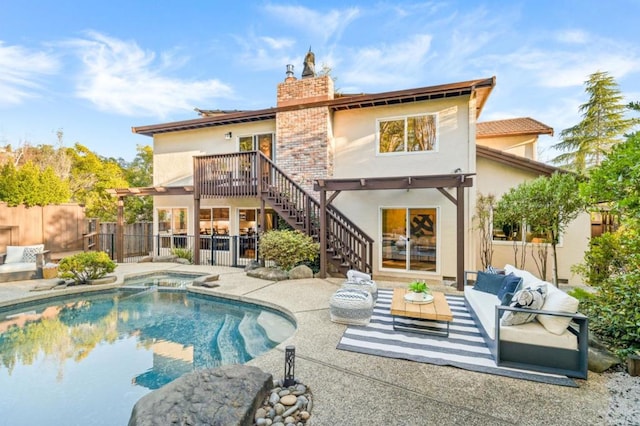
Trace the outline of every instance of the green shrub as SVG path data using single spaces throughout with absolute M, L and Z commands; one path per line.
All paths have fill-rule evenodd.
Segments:
M 613 274 L 621 270 L 623 266 L 623 262 L 622 249 L 619 235 L 616 233 L 606 233 L 600 236 L 592 238 L 589 243 L 589 249 L 585 252 L 583 264 L 574 267 L 573 270 L 583 276 L 587 284 L 594 286 L 598 286 L 606 280 Z
M 599 337 L 605 341 L 610 348 L 614 350 L 623 358 L 628 354 L 640 350 L 640 271 L 636 271 L 612 277 L 601 283 L 597 293 L 581 300 L 581 310 L 588 315 L 590 322 L 590 329 Z
M 115 270 L 116 265 L 109 257 L 107 253 L 99 251 L 91 251 L 77 254 L 63 258 L 60 262 L 58 266 L 59 275 L 63 278 L 73 279 L 76 284 L 86 284 L 88 281 L 98 279 Z
M 298 231 L 290 230 L 275 230 L 266 232 L 260 237 L 259 244 L 260 255 L 266 260 L 272 260 L 283 270 L 287 271 L 300 264 L 306 262 L 312 262 L 319 256 L 319 244 L 314 242 L 312 238 Z
M 173 248 L 172 250 L 171 248 L 171 253 L 179 258 L 185 259 L 189 261 L 189 263 L 193 263 L 193 252 L 191 249 L 187 248 Z

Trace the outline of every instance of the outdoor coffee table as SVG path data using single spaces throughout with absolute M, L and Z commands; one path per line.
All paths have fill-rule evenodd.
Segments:
M 453 321 L 453 315 L 443 292 L 432 292 L 433 301 L 429 303 L 415 303 L 409 302 L 404 299 L 407 289 L 403 288 L 396 288 L 393 292 L 392 304 L 390 310 L 393 320 L 393 326 L 394 330 L 400 330 L 426 334 L 431 334 L 448 337 L 450 322 Z M 433 326 L 427 324 L 418 326 L 398 323 L 396 318 L 407 318 L 434 321 Z M 446 324 L 446 328 L 442 326 Z

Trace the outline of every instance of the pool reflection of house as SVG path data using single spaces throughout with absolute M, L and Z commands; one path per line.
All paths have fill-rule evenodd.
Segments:
M 194 354 L 194 350 L 193 346 L 185 346 L 179 343 L 162 340 L 152 342 L 149 347 L 153 352 L 153 367 L 149 370 L 133 378 L 132 383 L 138 385 L 151 389 L 156 389 L 189 372 L 193 371 Z

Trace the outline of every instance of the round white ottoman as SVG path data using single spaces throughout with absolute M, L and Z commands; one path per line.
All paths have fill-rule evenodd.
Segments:
M 372 280 L 361 279 L 359 280 L 348 280 L 343 283 L 342 288 L 349 289 L 355 289 L 368 291 L 371 295 L 373 300 L 374 306 L 376 302 L 378 295 L 378 291 L 377 284 Z
M 367 325 L 370 321 L 373 310 L 373 299 L 371 295 L 368 291 L 351 288 L 340 288 L 331 296 L 330 303 L 330 320 L 337 323 L 352 325 Z

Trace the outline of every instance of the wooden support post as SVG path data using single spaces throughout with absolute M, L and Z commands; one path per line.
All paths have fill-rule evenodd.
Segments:
M 319 237 L 320 247 L 320 265 L 319 278 L 326 278 L 327 272 L 327 228 L 326 205 L 326 190 L 321 187 L 320 194 L 320 233 Z
M 195 195 L 199 191 L 194 191 L 193 223 L 194 235 L 193 258 L 193 262 L 196 266 L 200 264 L 200 220 L 199 216 L 200 204 L 200 198 Z
M 465 202 L 464 197 L 464 187 L 459 185 L 457 188 L 457 200 L 456 204 L 457 210 L 457 241 L 456 250 L 457 254 L 456 267 L 456 274 L 457 290 L 462 291 L 464 290 L 464 281 L 463 283 L 464 269 L 465 236 L 464 219 Z
M 124 197 L 119 195 L 117 202 L 117 210 L 118 218 L 117 216 L 116 239 L 116 260 L 119 264 L 124 262 Z

